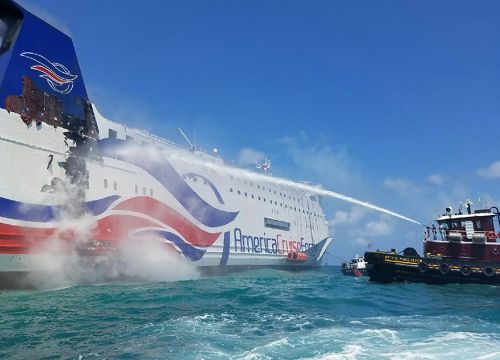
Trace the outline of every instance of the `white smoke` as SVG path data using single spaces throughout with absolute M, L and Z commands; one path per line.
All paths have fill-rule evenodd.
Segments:
M 164 241 L 153 237 L 144 237 L 139 240 L 128 241 L 120 247 L 117 265 L 119 273 L 130 279 L 141 281 L 168 282 L 183 280 L 197 279 L 200 275 L 198 270 L 193 264 L 165 245 Z
M 174 281 L 199 278 L 199 273 L 195 265 L 180 255 L 173 247 L 168 245 L 164 239 L 150 237 L 118 239 L 117 248 L 104 253 L 99 251 L 99 242 L 92 239 L 97 226 L 97 218 L 90 214 L 81 212 L 81 204 L 76 198 L 77 187 L 63 182 L 58 182 L 51 192 L 46 194 L 55 205 L 54 209 L 57 219 L 49 225 L 57 230 L 47 239 L 34 238 L 30 239 L 33 243 L 27 267 L 32 270 L 24 281 L 24 285 L 40 289 L 48 289 L 65 287 L 85 283 L 100 283 L 120 279 L 131 279 L 139 281 Z M 21 207 L 21 211 L 29 212 L 33 210 L 29 205 Z
M 200 275 L 198 270 L 194 264 L 183 257 L 163 240 L 148 237 L 132 239 L 120 239 L 118 248 L 107 254 L 96 255 L 94 246 L 95 242 L 91 240 L 92 231 L 95 226 L 95 218 L 90 215 L 85 215 L 80 218 L 58 223 L 58 231 L 48 241 L 33 249 L 31 268 L 35 270 L 30 272 L 26 280 L 26 285 L 40 289 L 57 288 L 88 283 L 101 283 L 121 279 L 149 282 L 169 282 L 182 280 L 197 279 Z M 71 240 L 65 238 L 65 234 L 73 233 Z

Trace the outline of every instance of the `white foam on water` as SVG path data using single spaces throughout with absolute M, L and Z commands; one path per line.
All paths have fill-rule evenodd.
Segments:
M 368 337 L 375 337 L 384 340 L 388 341 L 395 342 L 399 341 L 398 332 L 394 330 L 381 328 L 383 329 L 366 329 L 361 331 L 359 335 L 364 335 Z
M 286 338 L 279 338 L 281 339 L 271 341 L 266 344 L 259 346 L 241 354 L 236 358 L 248 360 L 259 359 L 275 359 L 277 354 L 281 354 L 285 353 L 290 346 L 289 340 Z
M 323 360 L 340 360 L 357 359 L 364 355 L 365 352 L 362 346 L 354 344 L 350 344 L 343 346 L 342 351 L 329 353 L 320 356 L 309 358 L 301 358 L 304 360 L 308 359 Z

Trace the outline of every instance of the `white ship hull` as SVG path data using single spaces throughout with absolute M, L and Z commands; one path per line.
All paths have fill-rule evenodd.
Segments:
M 93 211 L 94 220 L 89 226 L 91 231 L 86 236 L 86 243 L 105 244 L 106 248 L 116 248 L 119 242 L 144 235 L 149 238 L 151 234 L 161 237 L 177 251 L 200 266 L 298 266 L 287 261 L 287 254 L 294 251 L 304 251 L 328 237 L 328 229 L 324 214 L 315 195 L 307 195 L 298 187 L 280 185 L 275 179 L 224 165 L 221 160 L 201 153 L 194 154 L 180 149 L 174 145 L 145 133 L 106 120 L 96 113 L 101 134 L 109 134 L 109 130 L 117 132 L 116 141 L 128 139 L 123 151 L 140 157 L 137 165 L 122 159 L 119 150 L 115 157 L 104 156 L 100 159 L 87 160 L 89 183 L 85 200 L 86 204 L 99 204 L 99 209 Z M 26 271 L 31 269 L 33 261 L 26 259 L 34 249 L 43 248 L 43 243 L 51 239 L 66 226 L 67 219 L 62 209 L 69 200 L 67 194 L 52 190 L 49 185 L 54 178 L 65 179 L 65 171 L 57 164 L 66 160 L 67 147 L 63 129 L 55 129 L 45 124 L 27 127 L 16 114 L 0 109 L 0 165 L 5 170 L 0 176 L 0 200 L 4 207 L 0 214 L 0 254 L 0 271 Z M 163 165 L 175 170 L 174 174 L 167 173 L 165 179 L 157 178 L 148 171 L 152 166 L 160 170 Z M 183 188 L 167 188 L 164 181 L 182 181 Z M 142 161 L 152 161 L 145 167 L 140 165 Z M 191 201 L 198 202 L 189 208 L 185 206 Z M 16 236 L 11 235 L 14 228 L 18 231 Z M 193 193 L 182 194 L 189 188 Z
M 28 273 L 42 271 L 40 258 L 55 250 L 60 257 L 76 256 L 87 261 L 94 258 L 98 262 L 117 255 L 125 245 L 132 243 L 140 248 L 156 243 L 201 267 L 214 268 L 278 266 L 292 268 L 317 266 L 331 240 L 328 236 L 328 226 L 317 196 L 306 192 L 297 184 L 226 165 L 220 158 L 194 150 L 187 151 L 174 144 L 143 131 L 132 129 L 104 118 L 90 104 L 70 38 L 9 0 L 0 3 L 0 169 L 0 274 Z M 47 39 L 59 46 L 47 46 Z

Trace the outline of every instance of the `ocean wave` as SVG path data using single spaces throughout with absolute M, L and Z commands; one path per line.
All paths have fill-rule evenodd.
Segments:
M 498 287 L 435 287 L 417 284 L 376 285 L 365 280 L 355 281 L 336 272 L 315 272 L 293 273 L 271 270 L 259 270 L 238 274 L 169 283 L 114 283 L 95 286 L 75 286 L 55 291 L 7 292 L 0 295 L 0 335 L 2 339 L 0 357 L 36 358 L 45 357 L 95 358 L 260 359 L 431 359 L 440 357 L 492 359 L 500 357 L 500 327 Z M 469 294 L 457 307 L 457 294 Z

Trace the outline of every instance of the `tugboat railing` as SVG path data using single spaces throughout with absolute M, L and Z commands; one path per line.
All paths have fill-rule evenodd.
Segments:
M 500 240 L 500 232 L 496 233 L 497 232 L 491 230 L 481 231 L 475 231 L 471 234 L 468 234 L 466 230 L 452 229 L 447 230 L 439 230 L 440 235 L 442 240 L 454 243 L 457 242 L 462 242 L 483 243 L 485 242 L 496 243 L 498 238 Z M 437 240 L 436 234 L 433 232 L 433 239 L 431 239 L 431 232 L 429 228 L 425 232 L 425 236 L 424 241 L 428 241 Z

